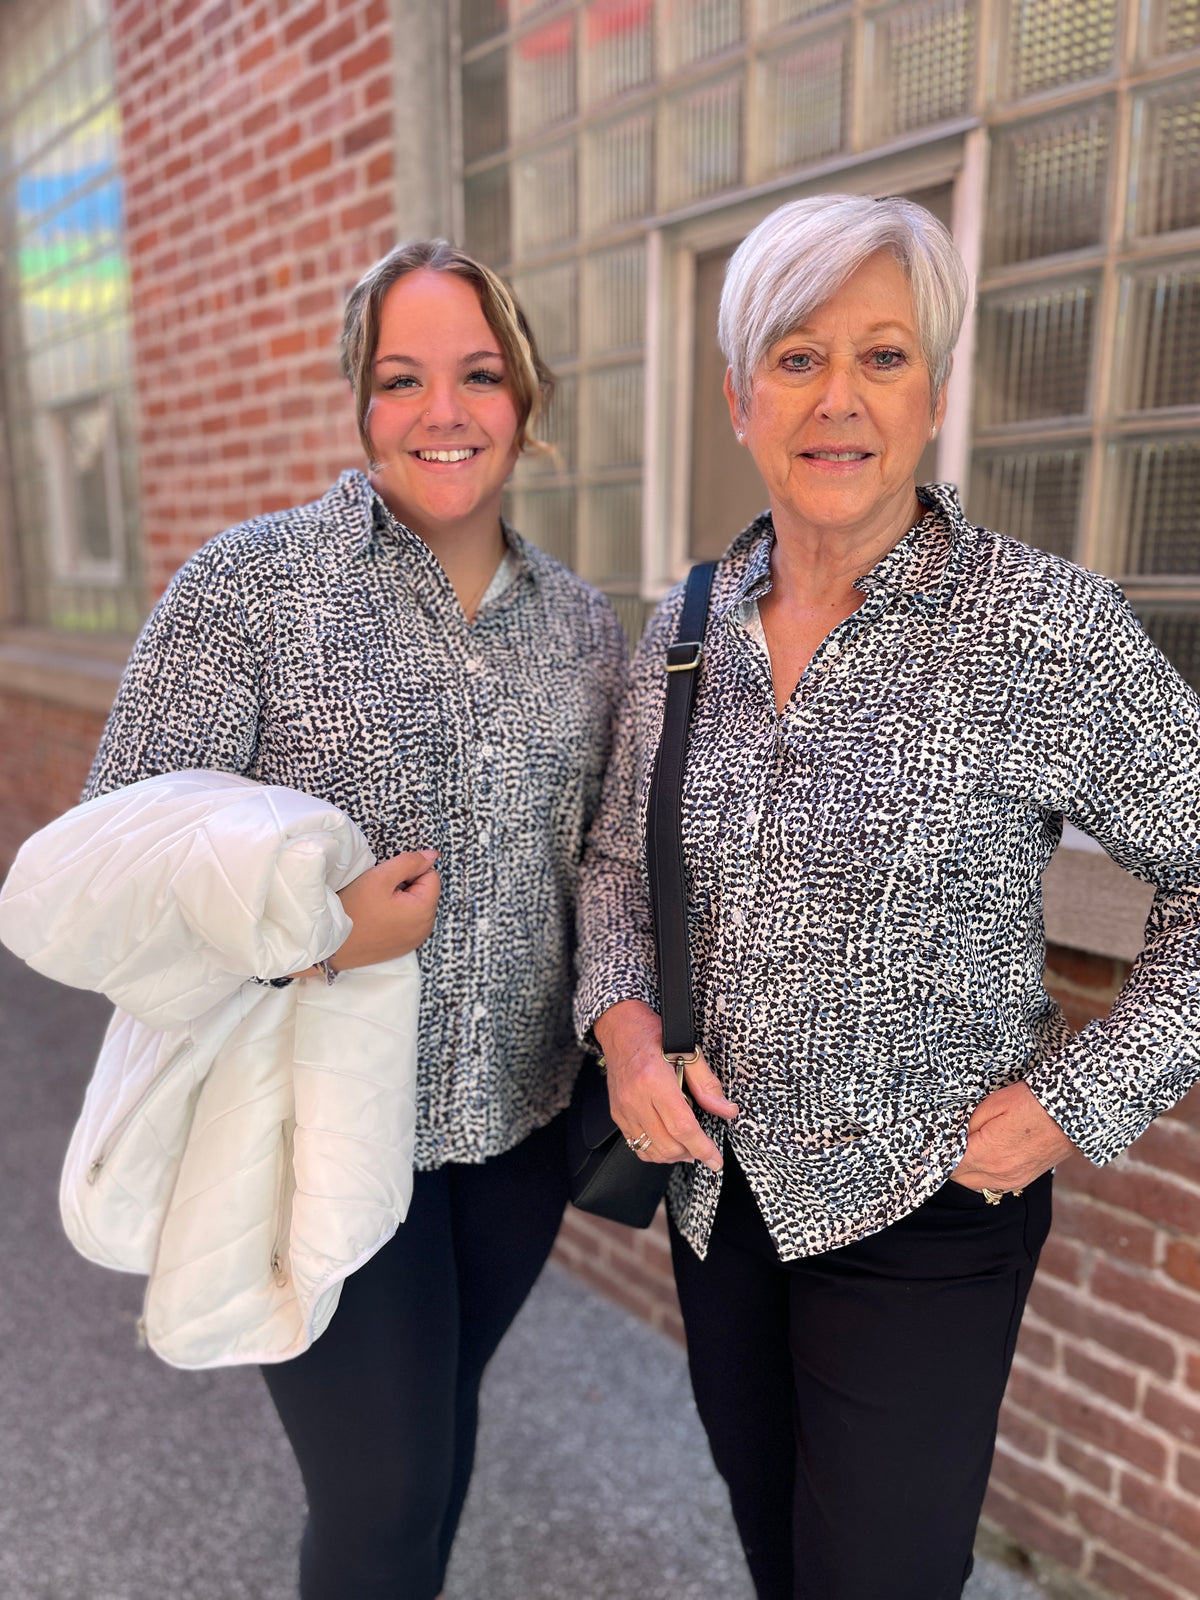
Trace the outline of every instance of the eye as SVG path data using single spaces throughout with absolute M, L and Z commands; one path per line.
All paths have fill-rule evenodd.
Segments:
M 504 382 L 504 374 L 491 369 L 478 369 L 469 373 L 467 381 L 471 383 L 478 383 L 485 386 L 494 386 Z
M 417 379 L 411 375 L 401 373 L 380 381 L 380 388 L 386 391 L 395 391 L 417 386 Z
M 784 370 L 801 373 L 806 373 L 813 370 L 813 357 L 809 352 L 789 352 L 781 359 L 781 365 Z
M 878 370 L 888 371 L 895 370 L 904 365 L 907 358 L 903 351 L 896 349 L 881 349 L 871 352 L 870 359 Z

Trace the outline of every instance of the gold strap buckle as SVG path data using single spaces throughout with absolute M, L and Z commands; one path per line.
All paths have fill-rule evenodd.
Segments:
M 678 642 L 669 645 L 666 655 L 666 671 L 670 673 L 697 670 L 703 654 L 703 646 L 701 641 Z M 691 656 L 685 656 L 684 652 L 691 652 Z

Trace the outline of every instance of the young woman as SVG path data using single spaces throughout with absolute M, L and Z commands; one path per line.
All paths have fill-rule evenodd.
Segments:
M 354 930 L 332 959 L 332 971 L 387 960 L 419 946 L 422 982 L 414 1198 L 393 1240 L 346 1281 L 331 1327 L 304 1355 L 263 1370 L 301 1467 L 310 1505 L 300 1564 L 302 1600 L 432 1600 L 439 1592 L 472 1468 L 478 1387 L 485 1366 L 532 1286 L 553 1243 L 566 1196 L 561 1116 L 579 1063 L 570 1021 L 574 896 L 583 838 L 595 810 L 625 666 L 625 644 L 612 610 L 597 592 L 520 538 L 500 517 L 501 492 L 523 450 L 538 447 L 532 431 L 552 382 L 509 290 L 488 269 L 440 240 L 393 250 L 351 292 L 341 345 L 369 470 L 345 472 L 319 502 L 257 518 L 218 536 L 186 563 L 154 611 L 134 651 L 89 780 L 87 798 L 160 772 L 209 767 L 304 791 L 341 807 L 363 831 L 379 861 L 341 894 Z

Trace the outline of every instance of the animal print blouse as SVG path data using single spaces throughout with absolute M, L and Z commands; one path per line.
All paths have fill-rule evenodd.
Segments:
M 697 1024 L 705 1056 L 741 1109 L 730 1137 L 784 1260 L 833 1248 L 880 1229 L 933 1194 L 963 1155 L 970 1113 L 988 1092 L 1022 1077 L 1086 1157 L 1107 1162 L 1187 1090 L 1200 1069 L 1200 702 L 1149 640 L 1114 584 L 1067 561 L 967 523 L 950 485 L 920 490 L 928 513 L 857 586 L 864 601 L 820 646 L 782 714 L 776 712 L 768 659 L 746 622 L 770 584 L 771 518 L 765 513 L 736 539 L 718 568 L 685 775 L 684 822 Z M 662 603 L 642 641 L 584 871 L 577 1025 L 584 1035 L 603 1011 L 625 997 L 657 1004 L 642 841 L 647 791 L 664 701 L 663 657 L 682 604 L 679 589 Z M 1043 987 L 1042 875 L 1066 818 L 1093 836 L 1122 867 L 1157 886 L 1145 948 L 1109 1017 L 1075 1037 Z M 668 1193 L 676 1222 L 703 1254 L 722 1180 L 698 1165 L 677 1168 Z M 705 1128 L 721 1144 L 725 1125 L 706 1116 Z
M 434 931 L 418 953 L 422 971 L 416 1162 L 422 1168 L 480 1160 L 509 1148 L 566 1104 L 580 1059 L 569 1015 L 574 973 L 574 901 L 584 836 L 597 807 L 613 717 L 625 680 L 628 655 L 618 621 L 600 593 L 506 528 L 512 581 L 494 585 L 471 626 L 429 547 L 390 515 L 361 472 L 348 472 L 315 503 L 257 518 L 214 538 L 184 565 L 155 609 L 133 652 L 85 791 L 85 799 L 164 771 L 212 767 L 303 791 L 342 808 L 359 826 L 379 859 L 424 846 L 439 849 L 442 892 Z

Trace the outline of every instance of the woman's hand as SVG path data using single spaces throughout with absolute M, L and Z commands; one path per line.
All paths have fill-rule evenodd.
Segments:
M 703 1132 L 676 1080 L 676 1070 L 662 1055 L 661 1017 L 642 1001 L 626 1000 L 614 1005 L 597 1020 L 594 1031 L 606 1058 L 610 1106 L 614 1120 L 627 1139 L 649 1138 L 638 1154 L 642 1160 L 660 1163 L 698 1160 L 713 1171 L 721 1170 L 722 1162 L 716 1144 Z M 694 1101 L 703 1109 L 729 1121 L 737 1115 L 739 1109 L 724 1096 L 719 1081 L 701 1057 L 685 1068 L 685 1081 Z
M 342 946 L 329 958 L 337 971 L 371 965 L 400 957 L 416 949 L 429 936 L 434 923 L 440 890 L 440 878 L 433 865 L 438 856 L 435 850 L 422 850 L 403 854 L 378 863 L 350 882 L 338 895 L 354 926 Z M 318 976 L 316 966 L 294 976 Z
M 970 1189 L 1008 1191 L 1025 1187 L 1048 1170 L 1076 1152 L 1076 1148 L 1023 1081 L 992 1091 L 976 1108 L 968 1125 L 968 1141 L 964 1158 L 951 1175 L 954 1181 Z

